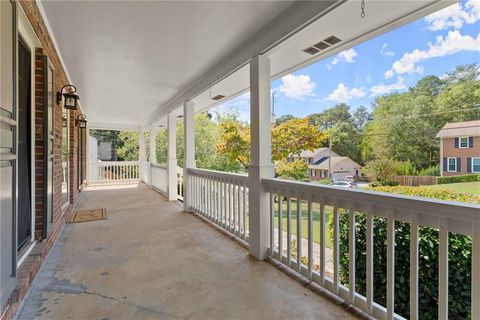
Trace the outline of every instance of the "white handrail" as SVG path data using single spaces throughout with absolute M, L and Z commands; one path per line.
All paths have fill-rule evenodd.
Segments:
M 249 228 L 248 227 L 248 177 L 245 175 L 228 173 L 209 170 L 188 168 L 188 173 L 192 183 L 192 206 L 193 210 L 231 233 L 244 240 L 248 241 Z
M 277 179 L 263 179 L 262 184 L 270 195 L 270 250 L 271 256 L 337 295 L 349 301 L 375 317 L 385 319 L 402 318 L 394 311 L 395 299 L 395 221 L 401 221 L 411 224 L 410 263 L 410 315 L 418 315 L 418 245 L 419 241 L 418 227 L 427 227 L 439 229 L 439 294 L 438 303 L 439 317 L 446 318 L 448 310 L 448 237 L 450 232 L 472 236 L 472 257 L 480 257 L 480 205 L 454 202 L 362 190 L 342 189 L 334 187 Z M 373 301 L 374 252 L 373 247 L 374 236 L 373 217 L 384 217 L 387 222 L 386 238 L 387 254 L 386 258 L 387 278 L 386 306 L 380 306 Z M 366 214 L 366 297 L 359 294 L 355 289 L 356 256 L 355 252 L 356 222 L 355 218 L 357 214 Z M 339 217 L 341 213 L 348 216 L 348 261 L 348 286 L 340 284 L 339 277 L 340 230 Z M 480 317 L 480 309 L 477 305 L 480 298 L 480 262 L 472 258 L 472 319 Z M 333 247 L 328 255 L 325 241 L 326 227 L 326 207 L 331 208 L 333 231 Z M 317 205 L 319 217 L 320 243 L 314 244 L 312 210 L 313 204 Z M 305 203 L 307 233 L 302 235 L 302 203 Z M 297 220 L 296 237 L 292 234 L 292 216 Z M 284 225 L 284 204 L 286 204 L 286 229 Z M 318 262 L 318 270 L 314 270 L 315 258 Z M 327 263 L 334 264 L 328 271 Z M 318 252 L 320 256 L 315 256 L 313 252 Z M 294 238 L 296 243 L 291 244 Z
M 89 184 L 114 184 L 135 183 L 139 181 L 140 177 L 140 163 L 137 161 L 93 161 L 89 163 Z

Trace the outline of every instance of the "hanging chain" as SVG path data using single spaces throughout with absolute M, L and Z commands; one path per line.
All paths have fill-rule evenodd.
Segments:
M 362 19 L 365 18 L 366 14 L 365 13 L 365 0 L 361 0 L 361 17 Z

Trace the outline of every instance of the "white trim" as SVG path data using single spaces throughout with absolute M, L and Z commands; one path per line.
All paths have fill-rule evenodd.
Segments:
M 462 136 L 458 138 L 459 140 L 459 148 L 463 148 L 462 149 L 466 148 L 470 148 L 469 136 L 468 138 L 468 136 Z M 466 146 L 462 147 L 462 139 L 466 139 Z
M 457 167 L 458 163 L 457 165 L 457 158 L 455 157 L 447 157 L 447 172 L 458 172 Z M 450 159 L 454 159 L 455 161 L 455 168 L 454 170 L 450 170 Z
M 480 173 L 480 169 L 479 171 L 475 171 L 474 168 L 474 160 L 476 159 L 480 160 L 480 157 L 472 157 L 471 160 L 471 173 Z
M 26 259 L 37 243 L 37 241 L 35 240 L 31 242 L 27 250 L 25 250 L 21 257 L 17 260 L 17 269 L 19 268 Z

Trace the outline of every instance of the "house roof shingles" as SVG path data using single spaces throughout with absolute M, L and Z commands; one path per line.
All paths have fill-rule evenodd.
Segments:
M 439 138 L 448 138 L 464 136 L 480 136 L 480 120 L 475 120 L 473 121 L 460 122 L 452 123 L 447 123 L 439 132 L 436 137 Z

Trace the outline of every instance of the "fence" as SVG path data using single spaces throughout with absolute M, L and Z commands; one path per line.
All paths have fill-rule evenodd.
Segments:
M 437 177 L 435 176 L 391 176 L 388 180 L 399 182 L 400 185 L 409 186 L 433 185 L 437 184 Z
M 107 161 L 103 162 L 90 162 L 89 167 L 89 184 L 117 184 L 134 183 L 139 182 L 139 178 L 140 170 L 138 161 Z

